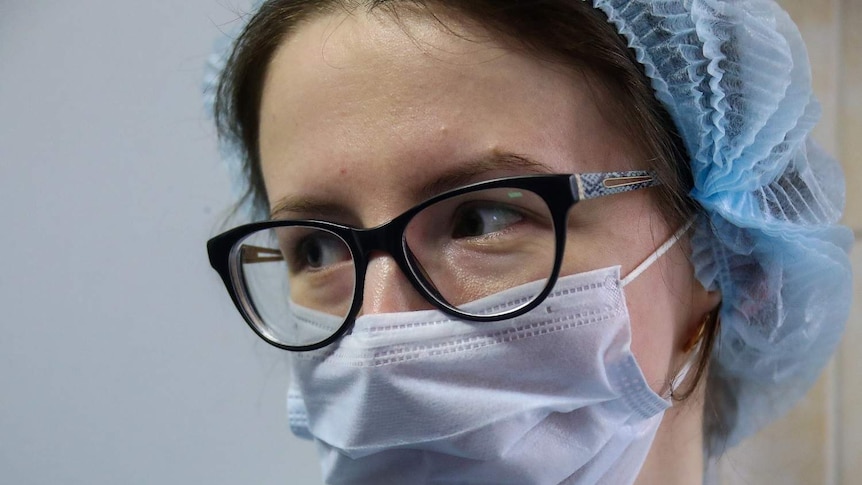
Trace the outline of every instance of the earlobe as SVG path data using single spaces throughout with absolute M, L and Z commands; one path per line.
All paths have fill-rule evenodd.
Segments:
M 683 367 L 682 375 L 687 375 L 692 365 L 696 370 L 692 376 L 688 376 L 691 388 L 681 395 L 676 391 L 682 385 L 685 378 L 679 378 L 679 372 L 676 378 L 670 381 L 670 388 L 671 398 L 678 401 L 686 400 L 696 390 L 707 365 L 705 359 L 710 355 L 717 336 L 720 323 L 720 312 L 721 296 L 719 291 L 708 292 L 698 285 L 704 298 L 698 301 L 699 305 L 692 307 L 692 317 L 699 316 L 694 322 L 690 323 L 682 344 L 679 348 L 687 363 Z
M 703 288 L 699 282 L 695 282 L 696 290 L 699 294 L 695 299 L 695 304 L 692 308 L 692 317 L 699 316 L 697 323 L 693 323 L 688 326 L 688 333 L 681 348 L 682 352 L 686 354 L 696 347 L 699 342 L 707 335 L 713 333 L 719 322 L 719 318 L 721 299 L 721 291 L 709 291 Z
M 691 336 L 684 345 L 682 349 L 683 353 L 687 354 L 692 351 L 702 339 L 704 335 L 709 324 L 710 314 L 707 314 L 701 322 L 697 329 L 697 331 L 691 334 Z

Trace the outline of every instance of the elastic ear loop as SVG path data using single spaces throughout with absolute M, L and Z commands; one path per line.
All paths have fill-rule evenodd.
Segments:
M 641 263 L 626 276 L 621 281 L 621 286 L 624 287 L 639 276 L 676 244 L 681 238 L 693 225 L 694 219 L 691 219 L 685 224 Z
M 621 281 L 621 286 L 625 286 L 639 276 L 676 244 L 691 227 L 695 219 L 692 218 L 687 222 L 640 264 L 625 277 Z M 674 378 L 671 380 L 669 388 L 669 397 L 673 398 L 673 392 L 682 383 L 689 373 L 696 360 L 696 358 L 704 340 L 700 337 L 690 350 L 690 353 L 686 362 Z

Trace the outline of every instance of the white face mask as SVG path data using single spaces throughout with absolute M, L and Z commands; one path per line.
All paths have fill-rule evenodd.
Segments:
M 631 351 L 630 321 L 622 288 L 675 243 L 680 231 L 623 281 L 616 266 L 560 278 L 550 296 L 539 307 L 524 315 L 500 322 L 482 323 L 460 321 L 436 310 L 362 316 L 357 319 L 351 332 L 334 345 L 316 351 L 292 354 L 292 383 L 287 397 L 291 429 L 298 436 L 317 441 L 325 482 L 332 484 L 422 484 L 426 483 L 491 484 L 630 484 L 636 479 L 669 402 L 655 393 L 647 383 Z M 515 304 L 522 296 L 536 294 L 525 285 L 472 302 L 476 309 Z M 308 309 L 304 318 L 321 318 L 318 313 Z

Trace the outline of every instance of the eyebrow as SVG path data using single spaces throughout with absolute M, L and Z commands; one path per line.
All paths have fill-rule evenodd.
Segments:
M 317 219 L 337 221 L 345 221 L 352 215 L 351 211 L 338 204 L 309 197 L 293 195 L 287 195 L 276 202 L 271 210 L 270 215 L 271 219 L 278 219 L 287 214 L 291 214 L 302 215 L 301 219 Z
M 526 172 L 533 174 L 554 173 L 548 166 L 524 156 L 511 153 L 495 153 L 461 162 L 451 169 L 438 175 L 415 190 L 413 203 L 418 203 L 452 189 L 484 180 L 489 172 L 510 172 L 499 176 L 516 175 Z M 275 219 L 287 214 L 299 214 L 316 219 L 343 221 L 356 217 L 354 212 L 340 204 L 305 196 L 288 195 L 276 201 L 271 211 L 271 218 Z
M 501 176 L 522 174 L 526 172 L 533 174 L 540 174 L 553 173 L 549 167 L 527 157 L 510 153 L 493 153 L 493 154 L 463 162 L 452 169 L 439 175 L 429 182 L 422 185 L 416 192 L 417 199 L 413 202 L 417 203 L 450 190 L 475 182 L 484 180 L 484 176 L 490 172 L 510 172 Z

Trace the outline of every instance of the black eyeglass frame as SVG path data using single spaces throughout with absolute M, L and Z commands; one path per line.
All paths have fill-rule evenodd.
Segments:
M 252 330 L 269 344 L 287 351 L 310 351 L 329 345 L 344 335 L 353 323 L 361 307 L 364 294 L 364 282 L 370 253 L 380 251 L 390 255 L 418 293 L 440 310 L 455 317 L 470 321 L 482 322 L 499 321 L 524 314 L 541 304 L 551 291 L 558 278 L 565 250 L 566 232 L 568 213 L 578 201 L 650 187 L 660 184 L 656 175 L 653 171 L 626 171 L 598 173 L 533 175 L 509 177 L 475 183 L 448 191 L 426 200 L 387 222 L 373 228 L 360 228 L 319 220 L 272 220 L 241 225 L 212 238 L 206 243 L 211 266 L 220 276 L 235 306 Z M 529 303 L 506 312 L 492 315 L 477 315 L 463 312 L 440 297 L 431 282 L 426 279 L 407 245 L 405 231 L 413 217 L 426 208 L 443 200 L 472 192 L 496 188 L 506 188 L 527 190 L 541 197 L 550 211 L 555 233 L 555 254 L 553 267 L 543 290 Z M 240 267 L 242 241 L 250 234 L 262 230 L 292 226 L 299 226 L 323 230 L 338 236 L 350 250 L 355 272 L 355 287 L 351 306 L 341 325 L 333 335 L 317 343 L 299 346 L 285 344 L 267 335 L 267 326 L 254 311 Z

